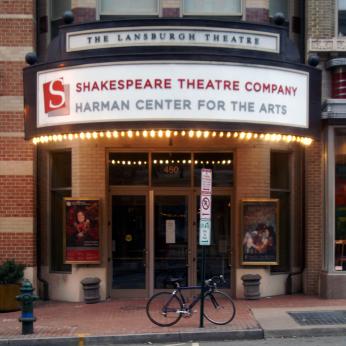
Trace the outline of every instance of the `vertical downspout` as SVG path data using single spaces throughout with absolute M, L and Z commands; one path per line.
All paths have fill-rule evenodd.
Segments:
M 42 284 L 43 292 L 40 298 L 44 300 L 49 300 L 48 287 L 48 282 L 42 278 L 41 265 L 41 259 L 42 255 L 41 250 L 41 232 L 40 197 L 40 190 L 39 167 L 39 158 L 38 149 L 36 146 L 35 151 L 35 171 L 34 173 L 36 178 L 34 195 L 36 200 L 36 219 L 35 223 L 36 229 L 36 257 L 37 277 L 38 281 Z M 35 46 L 36 53 L 39 60 L 40 36 L 40 27 L 39 23 L 40 13 L 40 0 L 36 0 L 35 5 L 36 6 L 35 11 L 36 19 L 35 17 L 36 29 L 36 48 Z

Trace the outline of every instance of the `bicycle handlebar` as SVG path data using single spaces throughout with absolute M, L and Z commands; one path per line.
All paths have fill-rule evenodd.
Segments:
M 205 284 L 210 287 L 217 287 L 217 285 L 222 284 L 224 284 L 226 282 L 222 274 L 218 276 L 214 276 L 211 278 L 205 281 Z

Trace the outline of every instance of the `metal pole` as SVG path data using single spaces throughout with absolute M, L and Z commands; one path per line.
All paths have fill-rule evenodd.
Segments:
M 205 283 L 205 265 L 206 251 L 205 246 L 202 246 L 202 256 L 201 275 L 201 292 L 200 311 L 200 323 L 199 328 L 204 328 L 204 301 Z

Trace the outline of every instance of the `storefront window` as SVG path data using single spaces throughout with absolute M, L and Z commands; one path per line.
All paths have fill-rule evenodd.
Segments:
M 342 36 L 346 35 L 346 0 L 338 0 L 338 36 Z
M 208 0 L 183 0 L 183 15 L 207 15 L 214 16 L 212 15 L 221 16 L 235 16 L 241 14 L 241 0 L 231 0 L 233 1 L 225 0 L 216 0 L 212 1 Z
M 288 17 L 288 0 L 270 0 L 269 3 L 269 11 L 270 17 L 273 17 L 276 13 L 280 12 L 283 13 L 287 21 Z
M 290 154 L 285 152 L 271 152 L 271 167 L 270 174 L 271 198 L 275 198 L 279 200 L 279 265 L 271 267 L 272 272 L 288 272 L 290 268 L 290 245 L 291 241 L 290 220 L 290 190 L 289 167 Z
M 152 153 L 152 186 L 167 186 L 169 187 L 174 186 L 190 186 L 191 182 L 191 154 L 183 153 Z
M 335 137 L 335 270 L 340 271 L 346 271 L 346 130 L 337 130 Z
M 158 10 L 159 6 L 158 4 L 158 0 L 133 0 L 129 1 L 117 0 L 102 0 L 100 7 L 100 14 L 103 15 L 128 15 L 126 16 L 133 15 L 158 15 Z
M 71 151 L 64 151 L 62 152 L 55 152 L 51 153 L 51 184 L 50 203 L 51 209 L 51 234 L 50 238 L 51 250 L 51 271 L 56 272 L 67 272 L 71 271 L 71 265 L 64 264 L 63 251 L 63 224 L 62 220 L 63 210 L 63 197 L 71 197 Z
M 201 168 L 207 168 L 212 169 L 213 177 L 213 187 L 229 187 L 233 185 L 233 153 L 196 153 L 194 156 L 194 178 L 195 186 L 201 186 Z
M 148 153 L 110 153 L 109 158 L 109 185 L 148 185 L 149 181 L 148 164 Z

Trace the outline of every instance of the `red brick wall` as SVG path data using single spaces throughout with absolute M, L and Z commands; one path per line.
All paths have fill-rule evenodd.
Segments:
M 34 153 L 33 146 L 30 142 L 26 141 L 22 138 L 10 137 L 0 137 L 0 160 L 6 161 L 11 160 L 9 161 L 18 160 L 33 160 L 33 155 Z
M 0 126 L 1 132 L 15 132 L 20 131 L 20 132 L 24 131 L 23 113 L 19 112 L 0 112 Z
M 0 162 L 2 169 L 7 167 L 6 161 L 11 161 L 10 166 L 14 167 L 13 173 L 6 170 L 0 171 L 0 222 L 0 259 L 0 263 L 7 259 L 13 259 L 31 266 L 35 266 L 35 236 L 33 224 L 35 207 L 34 202 L 34 175 L 30 170 L 34 157 L 34 148 L 32 144 L 24 140 L 24 115 L 22 110 L 21 101 L 23 94 L 22 70 L 25 65 L 24 56 L 13 56 L 13 61 L 0 61 L 0 95 L 2 99 L 0 110 Z M 0 0 L 0 7 L 0 45 L 3 50 L 9 47 L 35 47 L 35 29 L 34 24 L 35 0 Z M 10 105 L 17 105 L 18 110 L 8 111 Z M 17 166 L 20 173 L 15 171 Z M 15 229 L 18 221 L 18 230 Z
M 86 22 L 91 22 L 96 21 L 96 9 L 94 8 L 75 8 L 72 10 L 75 18 L 74 19 L 74 23 L 76 24 Z
M 33 176 L 8 176 L 0 176 L 0 186 L 2 186 L 0 197 L 0 217 L 32 217 L 34 212 L 33 208 L 34 194 L 33 180 Z
M 34 37 L 33 21 L 30 19 L 17 19 L 19 18 L 13 19 L 5 18 L 0 20 L 0 46 L 32 46 Z
M 2 262 L 8 259 L 13 259 L 28 266 L 35 266 L 35 238 L 33 233 L 17 233 L 0 233 L 0 244 L 1 242 L 0 251 L 0 258 Z
M 252 22 L 264 23 L 268 23 L 269 21 L 269 11 L 268 9 L 258 8 L 246 8 L 246 20 Z
M 0 3 L 0 13 L 3 14 L 32 14 L 33 12 L 33 1 L 31 0 L 1 0 Z
M 0 62 L 0 74 L 1 78 L 0 89 L 0 96 L 7 95 L 18 96 L 23 94 L 23 89 L 22 70 L 25 65 L 23 62 Z

